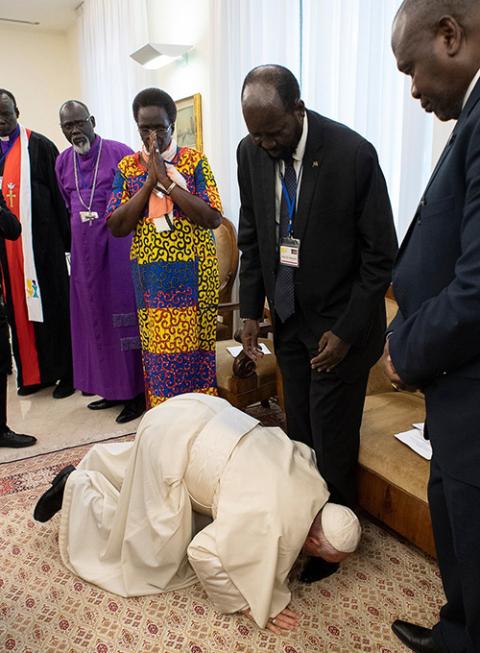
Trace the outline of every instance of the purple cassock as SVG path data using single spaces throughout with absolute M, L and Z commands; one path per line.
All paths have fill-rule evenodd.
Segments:
M 56 161 L 57 179 L 71 217 L 72 242 L 71 247 L 71 271 L 70 286 L 71 326 L 75 388 L 111 400 L 128 400 L 144 392 L 144 382 L 136 307 L 129 256 L 132 237 L 114 238 L 108 229 L 104 215 L 112 190 L 112 184 L 118 162 L 133 151 L 124 144 L 96 137 L 90 151 L 85 154 L 76 154 L 77 172 L 75 176 L 73 147 L 69 148 L 60 154 Z M 98 170 L 92 202 L 91 196 L 98 159 Z M 77 191 L 77 181 L 81 197 Z

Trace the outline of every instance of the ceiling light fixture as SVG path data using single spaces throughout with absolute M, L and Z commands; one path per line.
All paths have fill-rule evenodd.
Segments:
M 131 54 L 130 57 L 147 69 L 157 69 L 165 66 L 179 59 L 192 49 L 193 45 L 167 44 L 148 43 Z

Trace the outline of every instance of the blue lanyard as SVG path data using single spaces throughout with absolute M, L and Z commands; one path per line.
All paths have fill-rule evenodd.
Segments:
M 289 194 L 285 182 L 284 177 L 280 172 L 280 177 L 282 186 L 282 190 L 286 203 L 289 217 L 288 234 L 291 238 L 293 230 L 293 219 L 295 214 L 296 196 L 295 194 L 292 199 Z

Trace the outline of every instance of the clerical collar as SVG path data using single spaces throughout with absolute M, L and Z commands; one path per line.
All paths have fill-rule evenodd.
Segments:
M 20 131 L 20 128 L 18 124 L 17 125 L 13 131 L 9 134 L 5 136 L 0 136 L 0 141 L 4 142 L 8 142 L 11 140 L 15 140 L 18 135 Z
M 464 98 L 462 106 L 462 111 L 465 106 L 478 81 L 480 78 L 480 69 L 479 69 L 474 77 L 471 82 L 468 88 Z

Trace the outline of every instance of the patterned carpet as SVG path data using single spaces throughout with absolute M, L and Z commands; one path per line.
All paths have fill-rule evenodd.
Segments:
M 23 653 L 308 653 L 323 651 L 330 653 L 399 653 L 405 650 L 390 633 L 390 621 L 400 616 L 428 626 L 434 623 L 443 597 L 435 562 L 368 521 L 363 521 L 364 535 L 359 552 L 344 564 L 338 573 L 309 587 L 293 581 L 293 608 L 302 613 L 300 629 L 285 639 L 261 630 L 242 616 L 226 616 L 216 613 L 199 585 L 186 590 L 152 597 L 125 599 L 109 594 L 73 576 L 62 566 L 57 549 L 58 516 L 46 524 L 37 524 L 31 517 L 32 507 L 55 473 L 67 464 L 78 462 L 90 447 L 82 446 L 0 466 L 0 651 Z

